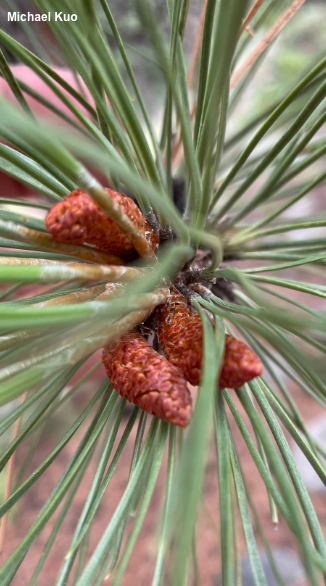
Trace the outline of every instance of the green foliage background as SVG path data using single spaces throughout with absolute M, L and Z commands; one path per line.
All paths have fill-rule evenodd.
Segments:
M 28 476 L 24 470 L 0 508 L 4 517 L 35 484 L 82 425 L 83 432 L 76 452 L 23 540 L 0 569 L 0 583 L 10 585 L 34 542 L 56 512 L 60 511 L 29 584 L 42 583 L 42 567 L 60 535 L 60 528 L 98 445 L 102 445 L 94 478 L 65 559 L 58 573 L 56 584 L 99 585 L 108 573 L 113 586 L 123 583 L 123 576 L 151 501 L 164 456 L 168 454 L 162 513 L 157 516 L 156 566 L 150 584 L 180 586 L 191 580 L 196 528 L 205 479 L 205 471 L 211 440 L 215 438 L 223 586 L 241 583 L 236 523 L 240 517 L 256 585 L 266 584 L 256 539 L 253 507 L 229 423 L 234 418 L 268 492 L 273 521 L 280 515 L 293 533 L 309 585 L 318 586 L 326 575 L 326 547 L 322 529 L 283 432 L 287 430 L 325 484 L 324 448 L 311 437 L 286 381 L 293 381 L 325 408 L 325 356 L 325 210 L 300 213 L 295 205 L 303 198 L 314 198 L 314 188 L 324 185 L 326 60 L 316 39 L 322 31 L 312 16 L 317 8 L 311 3 L 301 9 L 310 26 L 303 34 L 298 14 L 294 18 L 290 36 L 287 27 L 271 49 L 273 60 L 264 51 L 229 92 L 229 81 L 255 45 L 291 4 L 287 1 L 265 0 L 250 24 L 255 34 L 238 32 L 251 4 L 242 0 L 208 0 L 200 56 L 191 91 L 186 84 L 189 55 L 183 35 L 189 7 L 186 0 L 172 0 L 155 6 L 145 0 L 135 0 L 126 21 L 119 30 L 106 0 L 78 2 L 35 0 L 36 11 L 77 12 L 78 22 L 50 23 L 56 42 L 41 34 L 33 39 L 35 55 L 1 29 L 1 71 L 15 95 L 15 104 L 0 100 L 0 169 L 44 195 L 43 200 L 12 200 L 0 193 L 1 281 L 7 285 L 1 290 L 0 375 L 0 403 L 8 406 L 0 423 L 0 432 L 6 442 L 0 461 L 2 471 L 18 447 L 28 445 L 31 459 L 47 420 L 73 395 L 77 396 L 85 375 L 65 394 L 63 390 L 80 367 L 109 338 L 116 324 L 142 304 L 151 307 L 147 296 L 166 276 L 174 280 L 186 261 L 191 260 L 197 247 L 210 250 L 209 263 L 201 274 L 205 281 L 223 277 L 232 283 L 234 300 L 197 296 L 192 302 L 202 317 L 204 329 L 203 373 L 191 424 L 185 433 L 159 421 L 133 408 L 117 446 L 116 439 L 123 422 L 124 402 L 105 379 L 95 390 L 87 405 L 71 418 L 52 453 Z M 18 237 L 20 225 L 45 233 L 45 225 L 36 210 L 48 208 L 77 186 L 88 191 L 93 171 L 99 171 L 111 186 L 134 193 L 145 215 L 154 209 L 162 227 L 171 226 L 176 238 L 160 250 L 154 270 L 126 284 L 122 298 L 99 302 L 95 299 L 69 305 L 38 306 L 34 304 L 94 286 L 94 279 L 86 273 L 84 261 L 65 250 L 59 253 Z M 241 335 L 259 355 L 265 367 L 263 376 L 234 391 L 216 392 L 216 382 L 224 349 L 224 331 Z M 137 429 L 129 477 L 116 510 L 93 551 L 87 545 L 95 515 L 135 425 Z M 35 119 L 25 98 L 31 93 L 44 103 L 44 97 L 12 75 L 7 60 L 14 55 L 44 80 L 68 107 L 72 116 L 64 115 L 48 101 L 46 105 L 70 127 Z M 133 74 L 142 64 L 158 95 L 165 93 L 162 118 L 147 103 Z M 59 61 L 81 76 L 93 97 L 94 107 L 53 70 L 53 50 Z M 172 180 L 177 174 L 185 179 L 186 207 L 182 215 L 173 204 Z M 25 284 L 54 283 L 49 293 L 21 298 Z M 179 139 L 184 155 L 177 166 L 173 159 L 174 146 Z M 277 84 L 271 81 L 270 63 L 280 73 Z M 22 417 L 21 428 L 12 440 L 12 426 Z M 62 260 L 78 262 L 78 268 L 52 263 Z M 194 99 L 198 102 L 194 119 L 189 116 Z M 247 427 L 240 413 L 244 409 L 252 426 Z M 215 331 L 205 310 L 215 316 Z M 22 218 L 20 206 L 30 206 Z M 189 9 L 199 13 L 198 3 Z M 105 282 L 105 270 L 98 282 Z

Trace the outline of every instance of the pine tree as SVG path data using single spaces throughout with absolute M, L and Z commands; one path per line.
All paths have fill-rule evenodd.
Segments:
M 258 534 L 273 562 L 273 557 L 243 472 L 234 431 L 237 427 L 266 488 L 273 523 L 286 523 L 298 548 L 309 585 L 318 586 L 326 575 L 326 546 L 321 527 L 284 432 L 296 443 L 325 485 L 324 448 L 310 435 L 290 388 L 293 382 L 324 408 L 326 404 L 325 372 L 322 367 L 325 350 L 325 315 L 315 301 L 325 299 L 325 240 L 319 229 L 326 227 L 323 212 L 297 217 L 294 206 L 326 181 L 322 165 L 326 142 L 323 136 L 326 58 L 316 51 L 310 62 L 301 67 L 297 79 L 288 79 L 271 102 L 253 106 L 247 119 L 238 120 L 237 109 L 259 66 L 268 66 L 268 49 L 305 0 L 279 3 L 274 0 L 204 0 L 189 61 L 184 40 L 190 4 L 187 0 L 167 0 L 167 7 L 145 0 L 136 0 L 128 7 L 148 48 L 142 64 L 165 88 L 160 138 L 134 73 L 130 45 L 123 40 L 108 1 L 34 0 L 34 14 L 53 14 L 43 29 L 28 22 L 30 51 L 3 27 L 0 31 L 0 72 L 11 91 L 11 100 L 0 98 L 0 171 L 30 188 L 31 197 L 11 199 L 3 189 L 0 194 L 1 280 L 0 405 L 4 407 L 0 427 L 5 444 L 0 460 L 5 480 L 5 498 L 1 506 L 0 546 L 3 550 L 8 513 L 14 511 L 14 524 L 24 512 L 21 499 L 43 476 L 71 439 L 78 437 L 78 448 L 23 539 L 0 567 L 0 584 L 14 586 L 17 573 L 24 572 L 31 548 L 40 534 L 46 535 L 44 551 L 26 579 L 26 585 L 42 584 L 45 563 L 58 542 L 79 486 L 90 480 L 89 492 L 75 525 L 71 543 L 57 575 L 56 585 L 99 586 L 107 575 L 111 585 L 126 584 L 123 578 L 156 489 L 161 494 L 152 541 L 155 566 L 148 585 L 187 586 L 196 574 L 196 547 L 212 439 L 218 480 L 219 536 L 216 548 L 220 550 L 223 586 L 240 584 L 238 524 L 242 527 L 256 585 L 267 585 L 257 543 Z M 88 542 L 99 509 L 126 448 L 132 445 L 129 477 L 97 543 Z M 62 406 L 69 411 L 69 424 L 63 426 L 56 446 L 37 467 L 31 460 L 38 451 L 45 426 L 52 427 Z M 92 379 L 92 392 L 80 403 L 80 386 L 102 365 L 94 353 L 104 348 L 103 359 L 109 378 Z M 50 99 L 16 74 L 13 59 L 53 91 Z M 31 96 L 51 116 L 46 120 L 31 107 Z M 16 449 L 27 453 L 22 471 L 15 464 Z M 70 70 L 79 82 L 67 81 L 59 64 Z M 76 19 L 54 19 L 58 13 L 78 15 Z M 91 356 L 94 362 L 85 374 L 80 369 Z M 94 477 L 89 477 L 90 464 L 96 461 Z M 74 398 L 74 415 L 67 409 Z M 127 399 L 135 405 L 127 411 Z

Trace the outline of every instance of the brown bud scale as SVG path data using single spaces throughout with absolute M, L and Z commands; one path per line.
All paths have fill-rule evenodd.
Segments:
M 193 385 L 198 385 L 200 381 L 203 350 L 203 334 L 201 318 L 197 312 L 187 304 L 186 298 L 175 290 L 171 290 L 171 296 L 165 304 L 157 307 L 154 314 L 156 320 L 158 337 L 163 351 L 170 362 L 181 370 L 185 379 Z M 225 352 L 219 380 L 219 388 L 233 388 L 238 387 L 260 375 L 262 371 L 262 365 L 256 354 L 244 343 L 226 334 L 225 339 Z
M 68 195 L 60 202 L 53 205 L 45 220 L 48 232 L 57 240 L 63 242 L 76 244 L 91 243 L 99 250 L 120 256 L 126 260 L 131 260 L 137 256 L 135 249 L 127 237 L 122 231 L 97 204 L 91 197 L 79 188 Z M 145 237 L 154 251 L 158 248 L 158 238 L 155 231 L 151 229 L 142 213 L 132 199 L 109 188 L 105 188 L 110 197 L 117 203 Z
M 102 359 L 108 376 L 115 390 L 121 395 L 145 411 L 154 415 L 165 421 L 184 427 L 189 423 L 192 410 L 192 399 L 186 382 L 178 368 L 174 366 L 160 354 L 156 352 L 138 331 L 130 331 L 117 340 L 108 344 L 103 351 Z

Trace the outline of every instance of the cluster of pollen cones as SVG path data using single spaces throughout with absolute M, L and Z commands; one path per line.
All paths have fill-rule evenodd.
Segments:
M 159 342 L 165 357 L 157 352 L 136 329 L 131 331 L 104 347 L 102 358 L 107 374 L 115 390 L 121 395 L 144 410 L 168 422 L 184 427 L 189 423 L 192 412 L 192 401 L 187 382 L 195 386 L 200 383 L 203 348 L 203 330 L 200 316 L 188 303 L 186 298 L 171 286 L 169 298 L 166 302 L 155 309 L 152 322 L 155 326 Z M 52 207 L 46 218 L 46 226 L 49 233 L 58 241 L 75 244 L 93 244 L 98 250 L 117 255 L 125 261 L 129 261 L 137 257 L 136 250 L 123 232 L 92 199 L 89 195 L 78 188 Z M 261 362 L 252 349 L 242 342 L 226 334 L 225 341 L 225 352 L 219 379 L 219 388 L 237 388 L 262 373 Z M 146 238 L 155 253 L 158 247 L 158 238 L 135 203 L 127 196 L 106 188 L 108 195 L 112 198 Z

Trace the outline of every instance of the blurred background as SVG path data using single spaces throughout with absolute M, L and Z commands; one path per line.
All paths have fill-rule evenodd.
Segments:
M 326 3 L 322 0 L 307 0 L 303 6 L 287 24 L 282 33 L 269 47 L 267 57 L 260 64 L 232 113 L 227 131 L 227 140 L 243 127 L 257 111 L 263 111 L 283 94 L 309 65 L 316 54 L 325 54 Z M 148 40 L 144 35 L 132 2 L 110 0 L 110 7 L 117 23 L 137 80 L 157 132 L 160 132 L 164 107 L 164 82 L 156 63 Z M 266 491 L 252 460 L 231 418 L 232 431 L 238 439 L 239 456 L 260 521 L 279 567 L 283 585 L 305 586 L 302 567 L 288 528 L 281 522 L 276 526 L 272 522 Z M 197 529 L 198 546 L 193 567 L 193 586 L 208 586 L 222 584 L 220 574 L 218 504 L 216 500 L 218 492 L 214 449 L 212 445 L 212 453 L 208 464 L 205 497 L 202 502 L 201 520 Z M 97 386 L 97 380 L 105 375 L 100 366 L 67 404 L 33 432 L 32 438 L 18 450 L 15 485 L 41 462 L 54 446 Z M 14 549 L 28 530 L 74 452 L 84 430 L 82 429 L 68 444 L 44 475 L 26 495 L 11 516 L 5 542 L 5 555 Z M 53 36 L 45 23 L 7 22 L 7 11 L 36 12 L 30 0 L 2 0 L 0 7 L 0 26 L 18 41 L 53 65 L 69 69 L 69 63 L 60 52 Z M 162 492 L 156 489 L 144 526 L 122 584 L 145 586 L 150 584 L 155 561 L 155 530 L 158 512 L 162 502 Z M 53 586 L 90 486 L 86 483 L 80 489 L 64 523 L 61 535 L 46 563 L 45 571 L 37 584 L 44 586 Z M 132 435 L 105 497 L 97 513 L 90 538 L 90 546 L 94 545 L 102 534 L 124 488 L 128 477 L 132 447 Z M 295 398 L 313 436 L 326 447 L 326 417 L 322 408 L 280 371 L 280 375 Z M 285 431 L 310 494 L 324 531 L 326 532 L 326 490 Z M 55 515 L 46 529 L 36 541 L 23 565 L 13 582 L 13 586 L 26 586 L 33 571 L 56 519 Z M 325 209 L 325 188 L 322 184 L 289 211 L 299 216 Z M 202 3 L 197 0 L 191 0 L 184 42 L 186 57 L 190 60 Z M 36 196 L 27 188 L 1 175 L 1 184 L 6 196 Z M 249 566 L 243 535 L 239 524 L 239 537 L 243 554 L 239 562 L 242 567 L 244 586 L 252 586 L 254 582 Z M 154 2 L 163 29 L 168 40 L 169 26 L 166 5 L 163 0 Z M 261 549 L 269 586 L 277 584 L 266 555 Z M 118 66 L 122 65 L 121 58 L 104 17 L 101 25 L 108 28 L 107 32 Z M 262 37 L 276 19 L 272 11 L 258 35 Z M 308 178 L 320 171 L 325 159 L 321 159 L 306 172 Z M 244 59 L 257 39 L 249 29 Z M 288 6 L 289 2 L 276 1 L 274 10 L 279 14 Z M 8 61 L 16 68 L 20 65 L 15 56 L 5 51 Z M 325 307 L 324 300 L 315 297 L 318 308 Z M 0 492 L 4 490 L 5 475 L 0 476 Z M 257 542 L 262 544 L 257 521 Z M 291 269 L 290 279 L 296 277 L 295 269 Z M 11 210 L 10 205 L 0 208 L 0 218 L 3 209 Z M 325 135 L 325 130 L 321 129 L 317 139 Z M 299 293 L 296 298 L 304 300 L 304 295 Z M 301 238 L 307 237 L 309 231 L 305 230 Z M 242 411 L 246 424 L 251 425 Z M 3 82 L 0 91 L 6 93 Z M 131 411 L 127 405 L 126 418 Z M 91 479 L 92 465 L 87 478 Z M 20 70 L 20 76 L 29 74 Z M 182 165 L 177 172 L 182 175 Z M 230 149 L 239 148 L 235 143 Z M 93 357 L 87 367 L 94 363 Z

